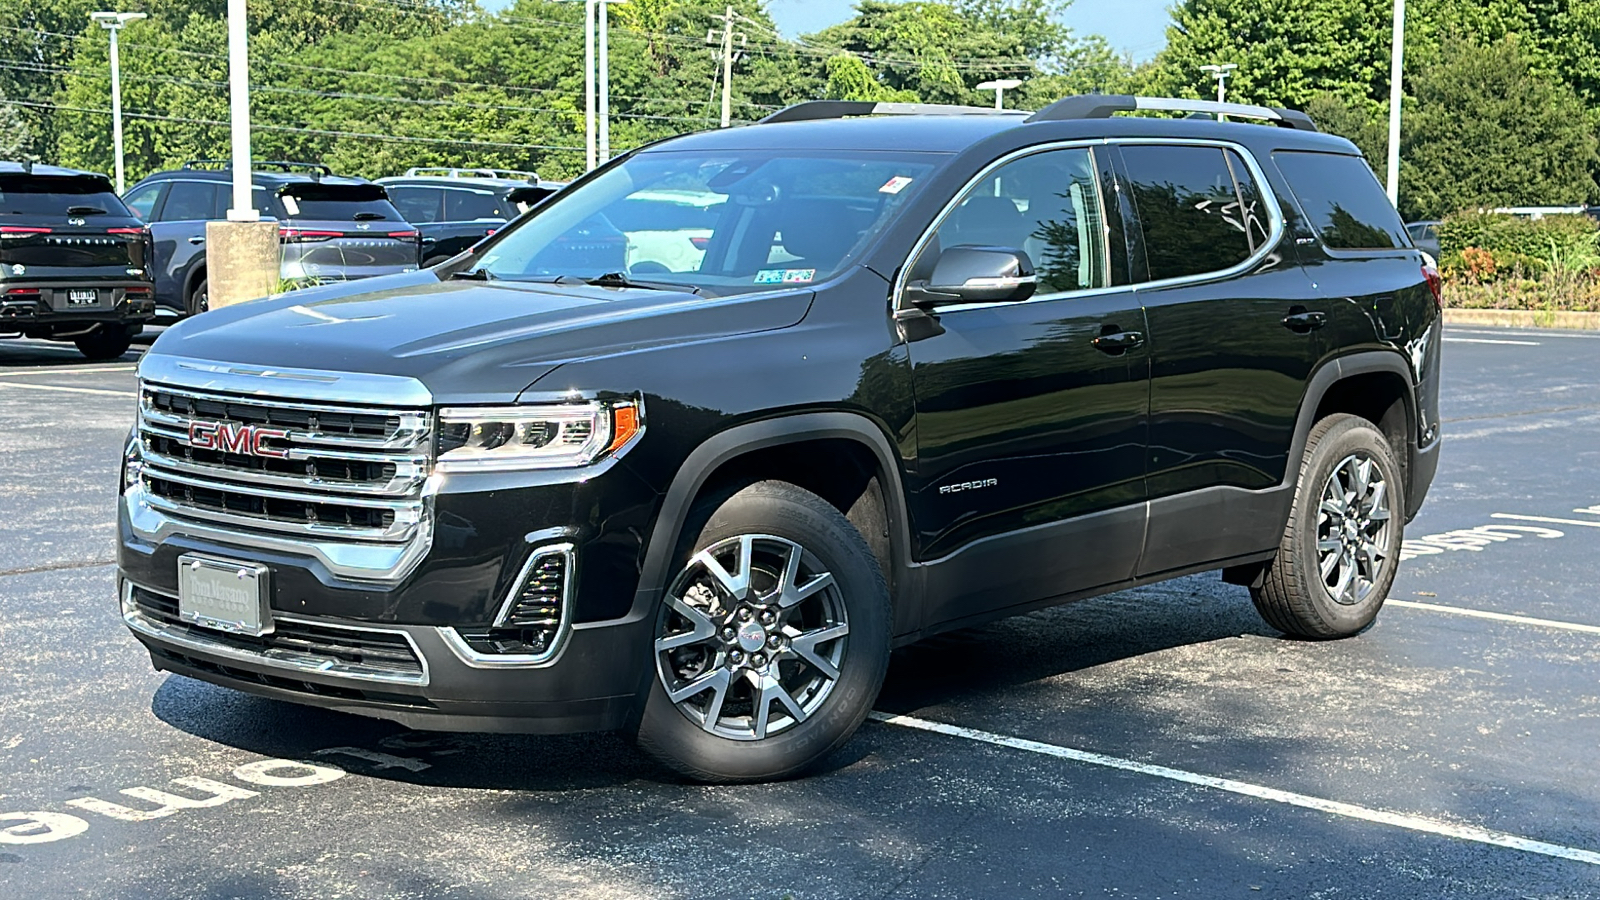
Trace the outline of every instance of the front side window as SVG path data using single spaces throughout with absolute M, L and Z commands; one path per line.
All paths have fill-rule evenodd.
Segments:
M 1105 224 L 1091 151 L 1077 148 L 1034 153 L 1003 165 L 977 181 L 949 214 L 912 269 L 914 277 L 928 277 L 941 251 L 956 246 L 996 247 L 1025 252 L 1038 274 L 1040 294 L 1059 293 L 1107 286 Z
M 1231 268 L 1247 260 L 1265 242 L 1271 222 L 1241 157 L 1233 151 L 1211 146 L 1134 145 L 1121 148 L 1143 237 L 1150 281 L 1210 274 Z
M 441 191 L 431 188 L 394 186 L 387 189 L 390 200 L 408 223 L 423 224 L 439 221 Z
M 843 270 L 926 182 L 927 177 L 946 156 L 921 152 L 793 151 L 763 149 L 715 153 L 664 150 L 638 154 L 583 184 L 560 192 L 486 248 L 476 267 L 489 278 L 546 281 L 567 277 L 587 280 L 616 272 L 651 282 L 691 286 L 711 296 L 818 283 Z
M 125 198 L 126 205 L 140 218 L 147 221 L 151 218 L 154 206 L 159 198 L 162 185 L 158 183 L 144 186 L 133 191 Z
M 162 221 L 180 221 L 207 220 L 213 218 L 218 205 L 220 184 L 209 182 L 187 181 L 175 181 L 170 183 L 169 194 L 162 210 Z
M 1317 234 L 1327 247 L 1337 249 L 1391 249 L 1409 246 L 1403 222 L 1365 161 L 1359 156 L 1318 152 L 1284 151 L 1274 154 L 1274 159 Z

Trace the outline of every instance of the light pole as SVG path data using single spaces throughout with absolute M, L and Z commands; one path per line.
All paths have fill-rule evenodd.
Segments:
M 1003 109 L 1003 90 L 1018 88 L 1023 82 L 1018 79 L 999 79 L 979 83 L 976 87 L 977 90 L 995 90 L 995 99 L 994 108 L 998 110 Z
M 90 13 L 90 18 L 110 32 L 110 61 L 116 189 L 120 195 L 124 190 L 124 165 L 123 132 L 120 89 L 120 71 L 118 31 L 130 22 L 146 18 L 146 13 L 100 11 Z
M 598 87 L 598 150 L 597 161 L 602 164 L 611 159 L 609 129 L 609 58 L 608 35 L 609 31 L 608 8 L 612 3 L 624 3 L 628 0 L 598 0 Z
M 1217 81 L 1217 90 L 1216 99 L 1218 103 L 1225 102 L 1226 92 L 1225 84 L 1226 80 L 1238 66 L 1229 62 L 1228 64 L 1220 64 L 1204 65 L 1199 68 L 1209 73 Z
M 1392 205 L 1397 205 L 1399 173 L 1400 120 L 1402 95 L 1403 45 L 1405 0 L 1394 0 L 1388 134 L 1387 161 L 1387 193 Z

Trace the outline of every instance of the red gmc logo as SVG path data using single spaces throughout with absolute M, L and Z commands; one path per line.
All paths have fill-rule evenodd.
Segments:
M 289 456 L 288 449 L 266 446 L 265 440 L 286 440 L 290 433 L 285 430 L 238 423 L 191 421 L 188 432 L 188 443 L 193 447 L 203 449 L 213 449 L 225 452 L 283 459 Z

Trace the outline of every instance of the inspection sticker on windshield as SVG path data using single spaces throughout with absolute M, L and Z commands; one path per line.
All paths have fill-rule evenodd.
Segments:
M 879 193 L 898 194 L 915 179 L 905 176 L 894 176 L 887 181 L 883 186 L 879 188 Z
M 808 283 L 814 280 L 815 274 L 815 269 L 768 269 L 758 271 L 753 282 L 757 284 Z

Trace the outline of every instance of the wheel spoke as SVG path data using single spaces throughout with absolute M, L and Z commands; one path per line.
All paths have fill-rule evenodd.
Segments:
M 1317 549 L 1320 554 L 1339 550 L 1343 543 L 1337 539 L 1322 539 L 1317 542 Z
M 823 573 L 814 577 L 804 585 L 796 585 L 786 582 L 784 586 L 779 605 L 781 609 L 789 609 L 810 597 L 834 584 L 834 580 L 831 574 Z
M 1370 481 L 1370 472 L 1372 464 L 1370 460 L 1354 460 L 1354 465 L 1349 466 L 1354 492 L 1356 498 L 1364 497 L 1368 492 Z
M 676 703 L 680 703 L 708 689 L 715 690 L 717 695 L 713 702 L 720 706 L 722 696 L 728 687 L 729 673 L 726 668 L 719 668 L 706 672 L 675 689 L 668 688 L 669 699 Z
M 1352 555 L 1347 552 L 1336 557 L 1339 565 L 1339 577 L 1331 591 L 1334 597 L 1341 600 L 1347 595 L 1355 574 L 1355 562 Z
M 693 630 L 670 635 L 657 639 L 655 645 L 658 653 L 703 641 L 716 636 L 716 625 L 705 612 L 675 597 L 671 597 L 668 601 L 671 609 L 689 621 Z
M 1321 560 L 1320 569 L 1320 573 L 1325 584 L 1328 577 L 1338 565 L 1343 555 L 1343 544 L 1337 541 L 1332 541 L 1337 551 L 1328 554 Z
M 750 563 L 753 539 L 745 535 L 741 540 L 739 566 L 739 571 L 737 575 L 728 572 L 718 560 L 705 550 L 698 554 L 691 561 L 702 566 L 727 596 L 736 603 L 747 599 L 750 585 Z
M 818 645 L 846 636 L 850 630 L 847 624 L 840 624 L 829 627 L 801 633 L 791 636 L 789 649 L 797 656 L 814 667 L 829 679 L 836 679 L 839 674 L 837 667 L 818 652 Z
M 781 703 L 797 723 L 805 720 L 806 714 L 795 699 L 782 685 L 777 678 L 770 674 L 759 674 L 752 672 L 749 679 L 756 692 L 753 731 L 756 740 L 765 737 L 770 721 L 771 704 L 775 701 Z

